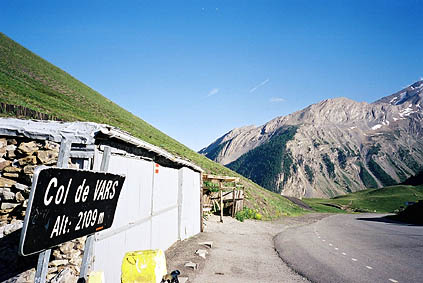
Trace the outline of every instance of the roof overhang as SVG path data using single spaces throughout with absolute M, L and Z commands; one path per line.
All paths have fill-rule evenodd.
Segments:
M 88 144 L 86 145 L 95 144 L 96 138 L 100 133 L 107 137 L 115 139 L 124 144 L 138 148 L 141 148 L 158 156 L 181 166 L 188 167 L 199 172 L 204 172 L 200 167 L 186 160 L 176 157 L 162 148 L 153 145 L 133 136 L 128 133 L 110 125 L 93 123 L 94 122 L 67 122 L 53 121 L 31 120 L 25 120 L 13 118 L 0 118 L 0 136 L 6 136 L 25 137 L 30 139 L 54 141 L 59 143 L 65 140 L 73 141 L 71 143 Z

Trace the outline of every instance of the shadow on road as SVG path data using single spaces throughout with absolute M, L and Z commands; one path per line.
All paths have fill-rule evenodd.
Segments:
M 368 217 L 358 218 L 356 219 L 362 221 L 378 222 L 389 223 L 387 224 L 406 226 L 423 226 L 423 225 L 404 222 L 400 221 L 395 218 L 397 216 L 395 215 L 387 215 L 389 216 L 378 217 L 366 218 Z

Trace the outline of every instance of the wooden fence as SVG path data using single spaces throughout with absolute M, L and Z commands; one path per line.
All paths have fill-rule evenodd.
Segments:
M 53 120 L 60 121 L 62 120 L 54 116 L 48 114 L 42 113 L 37 111 L 23 106 L 4 103 L 0 102 L 0 113 L 8 114 L 12 114 L 17 117 L 24 117 L 33 119 L 44 120 Z

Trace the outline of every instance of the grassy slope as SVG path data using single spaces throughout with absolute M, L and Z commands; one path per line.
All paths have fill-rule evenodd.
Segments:
M 271 192 L 265 189 L 243 177 L 242 176 L 241 181 L 247 189 L 246 192 L 246 202 L 245 202 L 248 207 L 256 209 L 263 215 L 265 220 L 270 220 L 278 218 L 281 216 L 294 216 L 301 215 L 307 212 L 295 204 L 278 194 Z M 250 183 L 251 185 L 247 184 Z
M 108 124 L 118 127 L 147 142 L 162 147 L 173 154 L 189 160 L 203 168 L 206 172 L 234 176 L 240 176 L 234 172 L 202 156 L 156 129 L 141 119 L 127 111 L 71 76 L 62 70 L 49 63 L 7 37 L 0 32 L 0 101 L 5 103 L 24 106 L 43 113 L 50 114 L 66 121 L 89 121 Z M 264 207 L 259 209 L 267 219 L 279 214 L 297 214 L 302 211 L 280 196 L 267 191 L 243 177 L 243 182 L 247 189 L 246 193 L 248 198 L 247 205 L 251 207 L 259 207 L 258 203 L 263 199 L 268 199 L 267 203 L 260 203 Z
M 343 210 L 328 206 L 323 204 L 332 204 L 345 207 L 352 210 L 356 209 L 363 211 L 386 213 L 393 212 L 401 206 L 405 206 L 404 203 L 408 201 L 415 201 L 423 199 L 423 186 L 415 186 L 400 185 L 396 186 L 392 186 L 379 189 L 369 189 L 329 199 L 302 199 L 316 211 L 323 212 L 344 212 Z

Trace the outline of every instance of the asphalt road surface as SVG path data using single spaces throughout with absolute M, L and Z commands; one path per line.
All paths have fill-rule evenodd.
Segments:
M 325 218 L 313 224 L 288 229 L 274 237 L 275 246 L 281 258 L 293 269 L 313 282 L 402 282 L 423 282 L 423 226 L 417 226 L 393 222 L 383 217 L 386 215 L 374 214 L 356 214 L 352 215 L 336 215 Z

